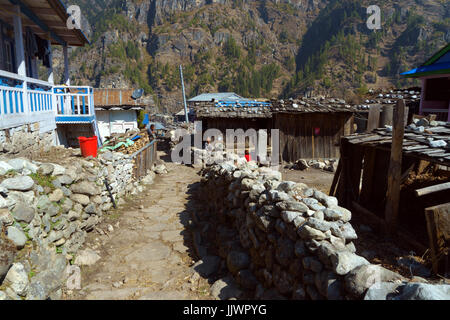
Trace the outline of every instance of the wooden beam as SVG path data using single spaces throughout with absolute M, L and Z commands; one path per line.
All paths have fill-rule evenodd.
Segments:
M 57 13 L 54 9 L 50 8 L 36 7 L 29 7 L 35 14 L 42 15 L 54 15 Z M 10 4 L 2 4 L 1 6 L 3 11 L 10 11 L 14 10 L 14 6 Z
M 437 274 L 441 271 L 445 272 L 444 277 L 448 277 L 448 265 L 449 261 L 448 242 L 450 239 L 450 203 L 445 204 L 425 209 L 425 215 L 427 223 L 427 227 L 431 251 L 432 261 L 432 265 L 434 273 Z
M 419 197 L 434 193 L 450 189 L 450 182 L 446 182 L 448 183 L 444 183 L 416 190 L 415 193 L 417 197 Z
M 11 4 L 20 6 L 20 9 L 22 13 L 26 15 L 29 19 L 36 23 L 43 31 L 48 32 L 52 35 L 52 38 L 56 40 L 59 44 L 64 45 L 68 45 L 65 43 L 67 42 L 62 39 L 47 26 L 30 8 L 21 1 L 19 0 L 8 0 Z
M 385 213 L 385 217 L 389 234 L 393 235 L 397 232 L 398 216 L 399 210 L 400 194 L 402 162 L 402 151 L 404 132 L 404 121 L 405 103 L 403 99 L 399 100 L 394 110 L 393 121 L 393 129 L 391 153 L 390 163 L 388 173 L 388 182 L 387 197 Z

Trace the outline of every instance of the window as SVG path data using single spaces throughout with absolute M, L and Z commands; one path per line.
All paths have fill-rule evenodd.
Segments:
M 14 59 L 13 47 L 10 41 L 5 41 L 4 45 L 5 51 L 5 70 L 11 72 L 15 72 L 14 68 L 14 64 L 13 57 Z

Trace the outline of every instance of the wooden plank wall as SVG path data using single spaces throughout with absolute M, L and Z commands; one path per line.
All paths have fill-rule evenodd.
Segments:
M 207 129 L 217 129 L 221 131 L 224 137 L 224 141 L 226 142 L 226 130 L 229 129 L 237 130 L 238 129 L 243 129 L 245 132 L 249 129 L 254 129 L 257 131 L 261 129 L 266 129 L 268 133 L 268 144 L 270 145 L 272 122 L 272 118 L 262 118 L 254 120 L 250 118 L 201 118 L 203 128 L 202 129 L 204 134 Z
M 294 162 L 300 159 L 316 159 L 339 158 L 339 149 L 340 137 L 353 133 L 353 115 L 350 113 L 310 113 L 286 114 L 274 114 L 274 128 L 280 129 L 280 151 L 282 155 L 282 159 L 287 162 Z M 320 132 L 317 135 L 314 129 L 319 128 Z

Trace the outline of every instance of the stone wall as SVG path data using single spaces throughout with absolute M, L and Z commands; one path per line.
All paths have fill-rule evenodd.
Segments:
M 50 148 L 56 144 L 56 136 L 55 129 L 44 133 L 40 133 L 39 123 L 34 123 L 12 128 L 0 130 L 0 153 L 12 154 L 25 153 L 47 152 Z
M 205 169 L 202 184 L 202 190 L 198 193 L 207 208 L 204 216 L 198 215 L 198 220 L 207 219 L 209 226 L 204 228 L 212 237 L 208 241 L 214 242 L 220 256 L 225 260 L 228 270 L 240 286 L 251 292 L 250 297 L 261 299 L 339 300 L 356 299 L 429 299 L 449 298 L 450 286 L 411 282 L 399 274 L 373 264 L 357 254 L 353 241 L 358 237 L 350 222 L 352 215 L 350 211 L 339 206 L 336 198 L 327 195 L 304 184 L 281 180 L 281 173 L 266 167 L 259 168 L 255 163 L 236 158 Z M 221 289 L 225 288 L 221 283 L 231 283 L 228 277 L 217 282 Z M 201 241 L 197 241 L 197 248 L 201 248 Z
M 124 196 L 136 194 L 143 191 L 143 186 L 132 179 L 133 160 L 120 153 L 110 152 L 99 155 L 98 159 L 91 158 L 84 159 L 80 157 L 79 150 L 72 150 L 73 156 L 61 159 L 57 163 L 45 163 L 19 158 L 0 161 L 0 226 L 0 299 L 58 299 L 61 295 L 61 289 L 64 284 L 66 267 L 70 264 L 83 265 L 87 259 L 79 254 L 88 232 L 94 229 L 112 208 L 112 201 L 104 183 L 105 177 L 109 181 L 114 198 L 118 204 L 122 204 Z M 152 184 L 154 173 L 144 178 L 144 184 Z

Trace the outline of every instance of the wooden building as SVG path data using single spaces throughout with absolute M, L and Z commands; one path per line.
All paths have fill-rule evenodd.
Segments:
M 450 122 L 438 122 L 426 128 L 424 132 L 414 130 L 409 126 L 403 130 L 403 121 L 398 125 L 394 124 L 394 131 L 385 128 L 376 129 L 370 133 L 351 135 L 341 139 L 341 156 L 336 174 L 329 194 L 338 198 L 340 205 L 352 210 L 355 219 L 372 226 L 375 232 L 388 232 L 397 236 L 402 241 L 410 244 L 417 253 L 424 254 L 429 244 L 437 250 L 446 241 L 450 241 L 450 217 L 449 213 L 450 185 Z M 435 229 L 445 228 L 445 239 L 438 245 L 433 239 Z M 435 220 L 443 207 L 447 208 L 444 215 Z M 400 113 L 397 119 L 402 118 Z
M 420 106 L 420 115 L 436 114 L 438 120 L 446 121 L 450 121 L 450 43 L 434 55 L 421 66 L 417 68 L 401 74 L 404 76 L 411 78 L 419 78 L 422 82 L 422 94 Z
M 271 104 L 267 102 L 261 102 L 247 100 L 243 101 L 225 101 L 196 103 L 195 108 L 196 114 L 196 118 L 202 122 L 203 131 L 210 129 L 219 129 L 225 137 L 227 129 L 242 129 L 245 131 L 249 129 L 254 129 L 256 130 L 265 129 L 269 131 L 273 128 L 272 119 Z
M 313 100 L 292 100 L 284 101 L 272 101 L 273 121 L 273 128 L 280 130 L 280 151 L 282 160 L 288 162 L 294 162 L 300 159 L 327 159 L 339 157 L 339 145 L 341 137 L 353 133 L 353 112 L 355 111 L 352 107 L 341 104 L 326 104 Z
M 24 126 L 30 126 L 41 133 L 55 133 L 55 143 L 67 146 L 78 146 L 77 136 L 99 134 L 96 119 L 94 107 L 93 88 L 86 86 L 70 86 L 70 66 L 69 47 L 82 47 L 90 42 L 80 28 L 68 28 L 67 23 L 70 19 L 68 9 L 61 0 L 0 0 L 0 130 L 8 130 Z M 54 45 L 62 46 L 64 71 L 62 85 L 55 84 L 52 59 L 52 49 Z M 38 67 L 41 63 L 47 70 L 47 76 L 43 79 L 39 79 Z
M 94 99 L 96 103 L 95 110 L 100 134 L 103 140 L 115 133 L 124 133 L 128 130 L 138 128 L 138 114 L 141 110 L 145 110 L 148 106 L 147 102 L 143 98 L 135 99 L 132 96 L 134 89 L 95 89 L 94 91 Z

